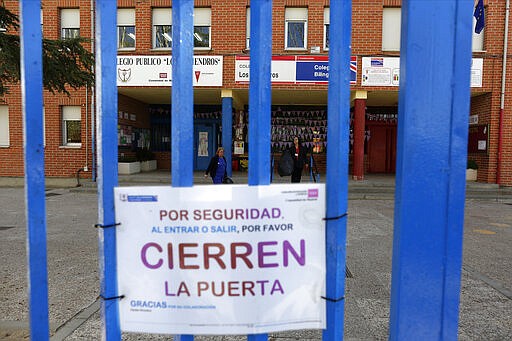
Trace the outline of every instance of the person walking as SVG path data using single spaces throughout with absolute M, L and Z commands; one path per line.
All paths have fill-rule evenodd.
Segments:
M 307 168 L 306 162 L 307 158 L 307 149 L 301 144 L 298 136 L 295 136 L 293 140 L 293 144 L 290 149 L 290 153 L 293 157 L 294 165 L 293 170 L 291 176 L 291 183 L 300 183 L 302 173 L 305 163 Z
M 212 178 L 214 184 L 222 184 L 224 179 L 227 177 L 227 162 L 224 156 L 224 148 L 218 147 L 216 154 L 211 159 L 207 169 L 204 176 L 207 177 L 209 173 Z

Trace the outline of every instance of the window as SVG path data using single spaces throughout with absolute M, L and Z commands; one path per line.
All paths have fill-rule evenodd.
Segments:
M 246 12 L 246 49 L 250 49 L 250 7 L 247 7 Z
M 210 49 L 211 47 L 210 35 L 211 27 L 211 8 L 194 8 L 194 48 L 201 49 Z
M 117 13 L 118 43 L 118 49 L 127 49 L 131 50 L 135 49 L 135 38 L 136 40 L 135 31 L 135 10 L 130 8 L 125 8 L 123 9 L 118 9 Z
M 153 27 L 153 48 L 166 48 L 168 49 L 172 47 L 172 8 L 154 8 L 152 13 Z
M 81 145 L 81 106 L 62 106 L 62 128 L 63 146 L 77 146 Z
M 382 51 L 400 51 L 400 40 L 401 18 L 401 8 L 384 8 L 383 13 L 382 41 Z
M 307 48 L 307 19 L 308 15 L 307 8 L 285 8 L 285 49 L 293 49 L 302 50 Z
M 331 8 L 328 7 L 324 8 L 324 50 L 329 50 L 329 38 L 330 18 L 330 9 Z
M 80 34 L 80 14 L 79 9 L 61 9 L 61 22 L 61 39 L 67 39 L 78 38 Z
M 0 105 L 0 147 L 7 147 L 10 145 L 9 132 L 9 117 L 8 106 L 6 105 Z
M 475 52 L 480 52 L 484 51 L 484 41 L 485 27 L 479 34 L 475 33 L 476 19 L 473 15 L 472 38 L 472 51 Z

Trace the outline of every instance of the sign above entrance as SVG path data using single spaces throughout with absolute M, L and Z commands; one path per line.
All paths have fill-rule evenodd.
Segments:
M 117 56 L 117 86 L 172 86 L 172 56 L 139 55 L 127 56 Z M 223 74 L 223 56 L 209 56 L 194 56 L 193 77 L 193 86 L 222 86 Z
M 272 56 L 271 67 L 271 82 L 283 84 L 327 84 L 329 79 L 329 61 L 328 56 Z M 236 56 L 235 65 L 235 82 L 240 83 L 248 83 L 250 79 L 250 56 Z M 357 64 L 357 57 L 352 55 L 350 63 L 351 79 L 350 84 L 356 84 Z
M 362 57 L 362 71 L 361 86 L 399 86 L 400 70 L 400 57 Z M 482 87 L 483 65 L 483 58 L 473 58 L 471 66 L 471 87 Z

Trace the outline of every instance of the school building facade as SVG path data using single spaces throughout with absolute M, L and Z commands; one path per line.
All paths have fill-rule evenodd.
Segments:
M 172 5 L 172 0 L 118 0 L 117 26 L 118 38 L 117 78 L 118 86 L 118 135 L 119 161 L 154 158 L 158 169 L 170 169 L 171 165 Z M 329 67 L 329 40 L 337 38 L 329 36 L 329 0 L 273 0 L 272 89 L 272 151 L 278 159 L 281 149 L 291 145 L 293 136 L 298 135 L 309 148 L 320 171 L 325 170 L 325 148 L 337 148 L 327 144 L 327 94 Z M 222 113 L 227 102 L 232 113 L 232 166 L 234 170 L 246 167 L 248 144 L 250 36 L 250 1 L 194 0 L 194 146 L 194 170 L 205 169 L 211 156 L 222 143 Z M 354 179 L 363 179 L 366 173 L 395 173 L 400 68 L 400 44 L 401 0 L 352 0 L 352 56 L 350 64 L 351 90 L 350 174 Z M 478 181 L 512 185 L 512 150 L 511 65 L 504 47 L 509 27 L 504 27 L 508 14 L 504 0 L 485 0 L 485 29 L 479 34 L 473 33 L 473 61 L 471 71 L 471 107 L 468 113 L 468 159 L 478 165 Z M 96 143 L 95 88 L 70 89 L 71 96 L 44 92 L 45 173 L 51 177 L 74 177 L 78 172 L 83 177 L 94 177 L 96 164 Z M 41 13 L 43 37 L 53 39 L 79 36 L 91 39 L 85 46 L 93 51 L 95 29 L 94 22 L 94 0 L 43 0 Z M 21 92 L 19 84 L 11 84 L 9 93 L 0 99 L 0 176 L 23 176 L 23 137 Z M 5 0 L 4 5 L 15 14 L 19 13 L 19 1 Z M 423 72 L 419 64 L 417 69 L 407 72 Z

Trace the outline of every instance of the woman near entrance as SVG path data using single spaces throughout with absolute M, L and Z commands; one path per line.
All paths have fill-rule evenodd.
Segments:
M 221 146 L 217 150 L 216 155 L 212 157 L 209 164 L 204 176 L 207 177 L 209 173 L 212 178 L 214 184 L 222 184 L 225 177 L 227 177 L 227 162 L 224 156 L 224 150 Z
M 291 176 L 291 183 L 298 183 L 301 181 L 301 177 L 304 166 L 306 164 L 307 156 L 307 152 L 306 148 L 300 142 L 299 137 L 295 136 L 293 140 L 293 144 L 290 149 L 290 153 L 293 157 L 294 165 L 293 170 Z

